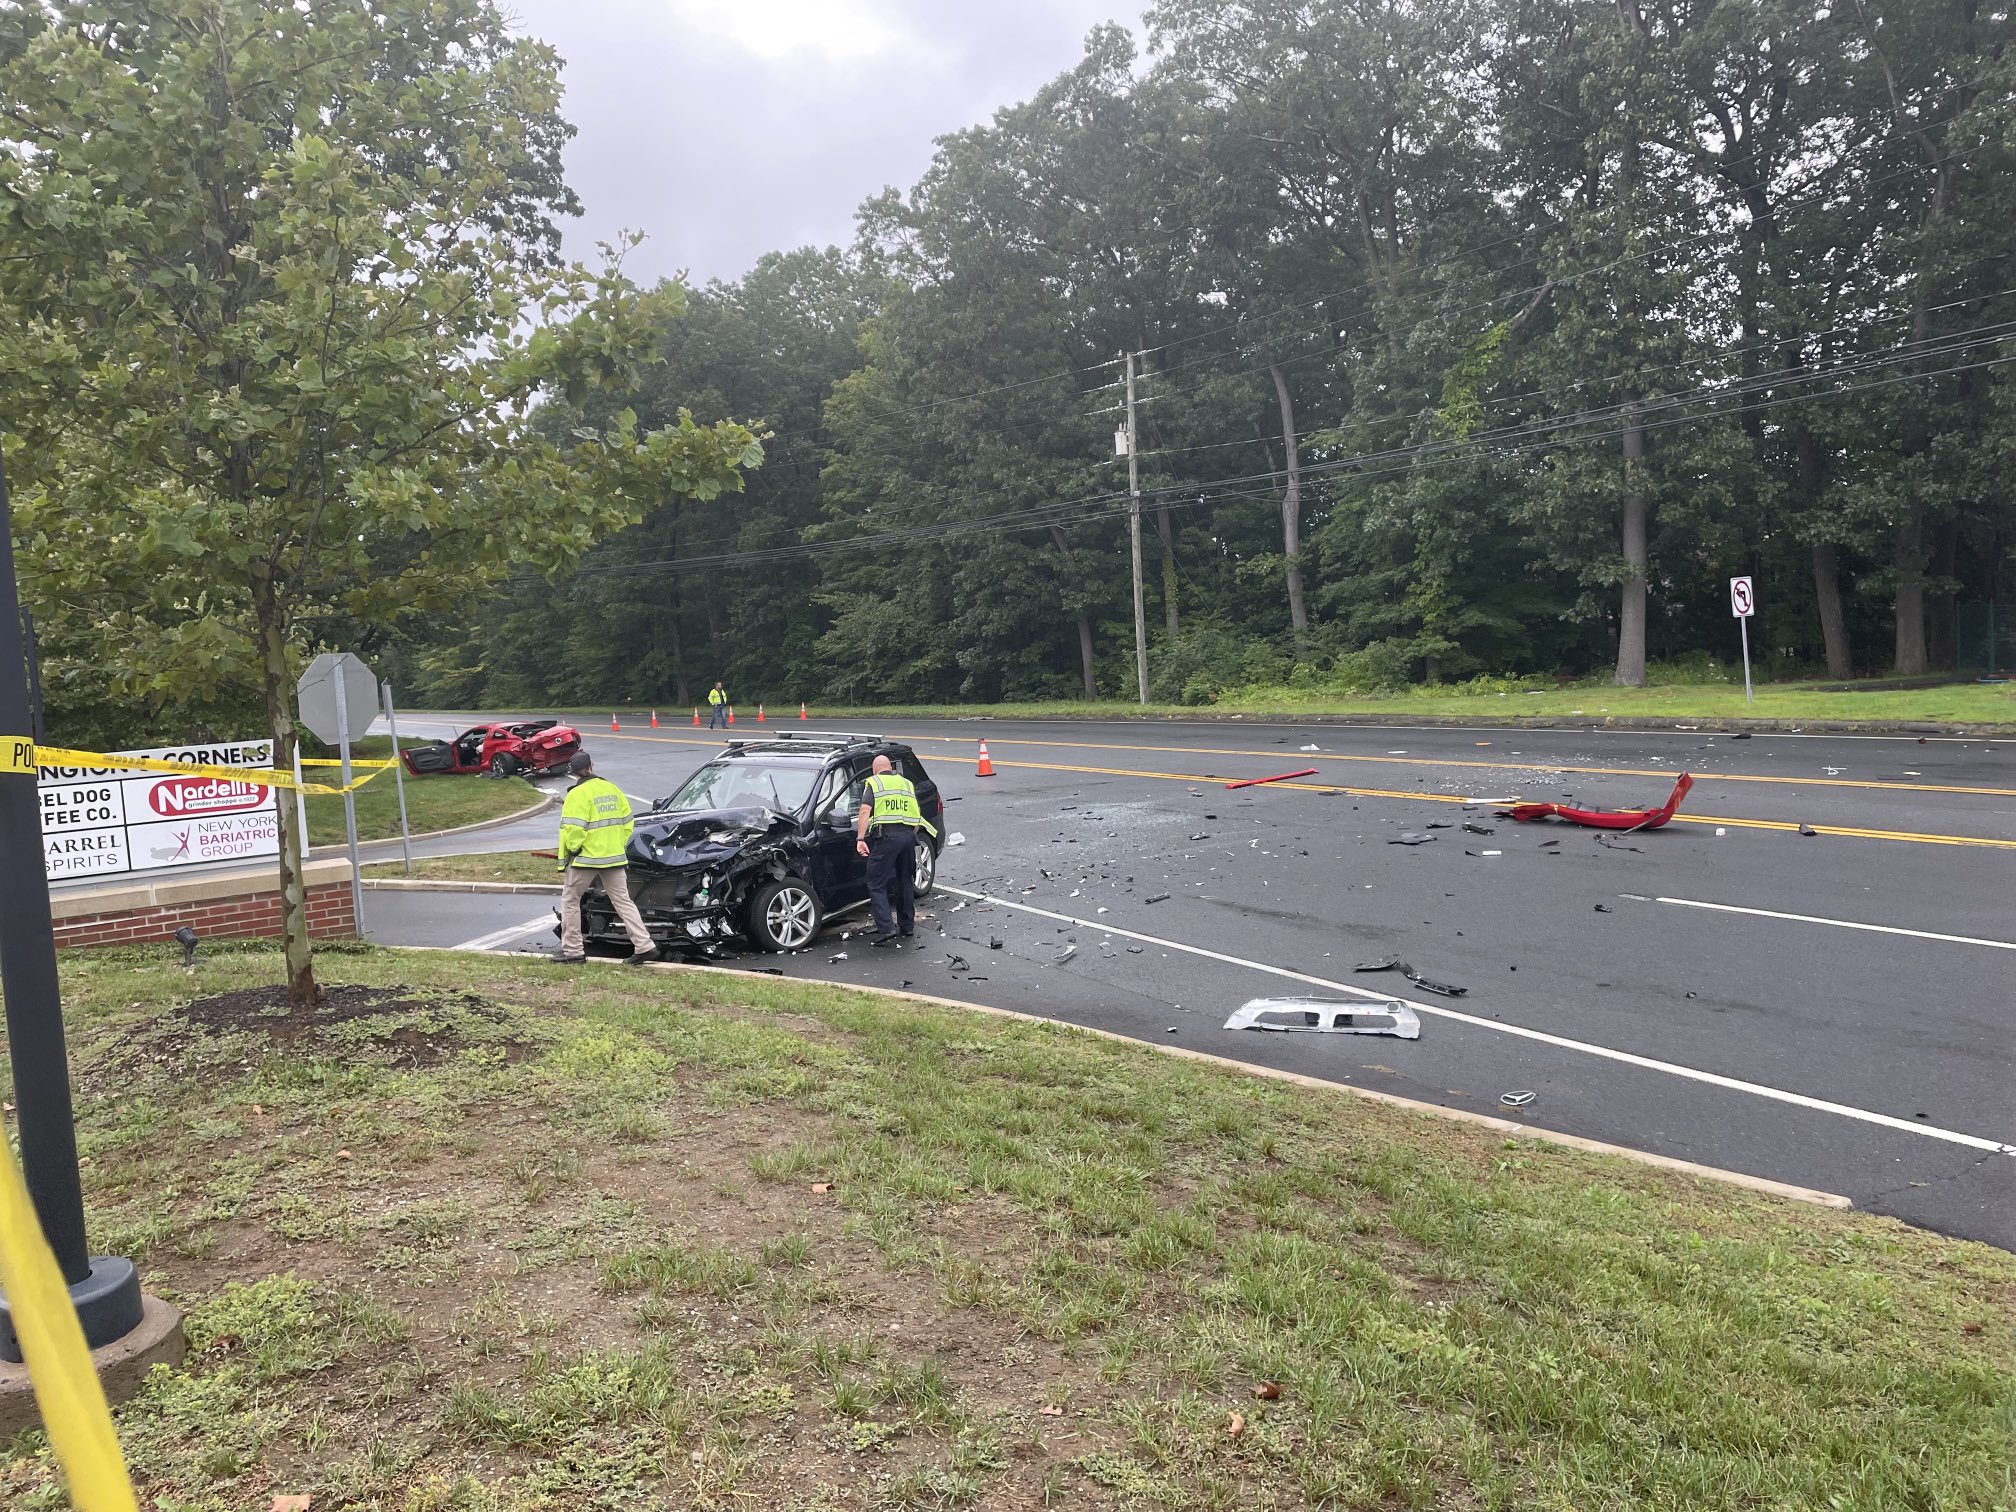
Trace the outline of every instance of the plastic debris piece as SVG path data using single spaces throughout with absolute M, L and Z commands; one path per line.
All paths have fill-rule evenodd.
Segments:
M 1594 905 L 1594 911 L 1598 913 L 1611 913 L 1614 911 L 1607 905 L 1599 903 Z
M 1467 995 L 1467 988 L 1437 981 L 1421 976 L 1410 968 L 1403 972 L 1409 981 L 1419 989 L 1437 995 L 1449 997 L 1459 997 Z
M 1482 857 L 1497 857 L 1503 854 L 1502 850 L 1494 849 L 1486 849 L 1475 853 Z
M 999 937 L 990 937 L 988 944 L 989 950 L 1000 950 L 1004 948 L 1004 943 Z
M 963 833 L 958 832 L 954 832 L 947 837 L 946 846 L 949 847 L 963 845 L 966 841 Z
M 1144 953 L 1144 947 L 1137 945 L 1130 945 L 1126 947 L 1127 953 L 1134 954 L 1140 954 Z
M 1075 944 L 1066 947 L 1062 953 L 1056 958 L 1056 964 L 1061 965 L 1067 963 L 1077 955 L 1078 948 Z
M 1419 1017 L 1404 1002 L 1365 1002 L 1305 996 L 1285 996 L 1251 999 L 1229 1017 L 1223 1027 L 1228 1030 L 1249 1029 L 1283 1032 L 1314 1032 L 1383 1035 L 1407 1039 L 1420 1037 Z
M 1753 738 L 1753 733 L 1746 731 L 1733 733 L 1728 738 L 1732 740 L 1749 740 Z
M 1495 834 L 1495 828 L 1477 824 L 1473 822 L 1465 821 L 1461 827 L 1467 833 L 1483 836 L 1489 836 Z
M 1316 744 L 1307 744 L 1299 747 L 1299 750 L 1305 752 L 1315 752 L 1320 750 L 1320 746 Z
M 1530 1090 L 1518 1090 L 1502 1093 L 1499 1101 L 1502 1106 L 1517 1108 L 1527 1106 L 1536 1100 L 1538 1094 Z
M 1798 832 L 1801 836 L 1808 837 L 1815 837 L 1820 833 L 1808 824 L 1801 822 L 1798 828 Z
M 947 966 L 950 971 L 960 971 L 968 969 L 968 964 L 963 956 L 952 954 L 947 957 Z
M 1606 835 L 1599 834 L 1595 838 L 1599 845 L 1607 849 L 1641 854 L 1645 853 L 1640 847 L 1625 845 L 1610 839 Z
M 1454 827 L 1450 821 L 1429 821 L 1425 827 L 1430 830 L 1445 829 Z
M 1395 837 L 1389 839 L 1386 843 L 1399 845 L 1416 846 L 1432 842 L 1438 837 L 1426 832 L 1406 831 Z
M 1558 838 L 1557 838 L 1547 840 L 1540 843 L 1540 849 L 1545 849 L 1557 847 L 1562 843 Z
M 1714 832 L 1715 837 L 1719 838 L 1727 836 L 1728 830 L 1723 827 L 1717 827 Z
M 1228 781 L 1224 785 L 1227 790 L 1239 789 L 1316 775 L 1318 769 L 1301 769 L 1301 770 L 1255 779 Z
M 1150 895 L 1144 901 L 1145 904 L 1153 904 L 1168 900 L 1171 895 L 1166 893 Z
M 828 958 L 828 963 L 833 964 L 849 959 L 847 952 L 840 952 Z

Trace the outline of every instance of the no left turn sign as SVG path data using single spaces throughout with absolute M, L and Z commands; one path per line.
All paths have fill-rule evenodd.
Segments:
M 1755 615 L 1755 605 L 1753 581 L 1750 576 L 1737 576 L 1730 579 L 1730 599 L 1733 616 L 1743 620 Z

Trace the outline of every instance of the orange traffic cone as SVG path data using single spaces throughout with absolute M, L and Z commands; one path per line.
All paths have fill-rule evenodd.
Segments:
M 659 728 L 659 718 L 654 708 L 650 715 L 650 728 L 655 729 Z
M 757 720 L 759 724 L 766 722 L 764 705 L 759 702 L 759 710 Z
M 799 717 L 800 722 L 806 722 L 809 717 L 806 704 L 801 701 L 801 709 Z
M 995 774 L 984 738 L 980 740 L 978 755 L 978 764 L 976 772 L 976 777 L 991 777 Z
M 727 713 L 727 724 L 732 727 L 737 720 L 733 706 L 729 706 Z
M 620 731 L 620 726 L 616 715 L 613 711 L 610 717 L 610 727 L 613 733 Z
M 698 727 L 702 724 L 697 707 L 693 710 L 692 722 L 693 726 Z

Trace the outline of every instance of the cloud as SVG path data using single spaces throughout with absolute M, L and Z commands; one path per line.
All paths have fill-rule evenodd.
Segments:
M 567 229 L 569 252 L 589 257 L 596 243 L 633 228 L 648 236 L 628 266 L 645 280 L 685 270 L 698 279 L 739 277 L 765 250 L 852 242 L 854 209 L 888 184 L 908 188 L 929 164 L 935 137 L 988 120 L 997 108 L 1019 101 L 1080 58 L 1084 33 L 1103 19 L 1135 20 L 1142 0 L 857 0 L 514 0 L 521 29 L 555 46 L 565 60 L 566 114 L 580 131 L 567 153 L 567 173 L 587 212 Z

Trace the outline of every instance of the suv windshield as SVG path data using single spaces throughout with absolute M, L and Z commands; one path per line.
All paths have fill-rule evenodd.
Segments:
M 820 765 L 800 760 L 739 759 L 711 762 L 701 768 L 659 806 L 666 811 L 693 811 L 765 806 L 793 815 L 801 811 L 820 772 Z

